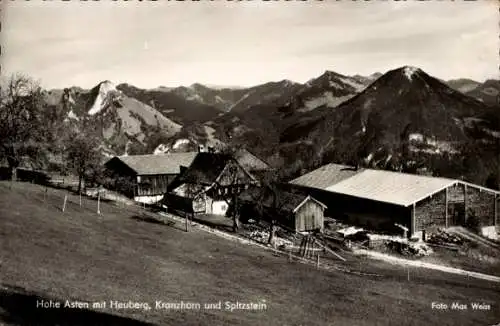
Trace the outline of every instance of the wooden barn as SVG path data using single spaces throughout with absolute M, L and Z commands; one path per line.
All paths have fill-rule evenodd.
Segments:
M 173 181 L 169 186 L 163 202 L 167 209 L 186 213 L 205 214 L 225 215 L 231 201 L 236 195 L 249 186 L 257 183 L 257 179 L 244 168 L 239 163 L 235 158 L 229 155 L 218 153 L 208 153 L 198 153 L 190 166 Z
M 310 194 L 328 206 L 328 215 L 334 218 L 345 219 L 354 224 L 361 225 L 369 228 L 396 232 L 401 230 L 395 227 L 396 223 L 405 226 L 408 230 L 408 236 L 421 237 L 439 227 L 444 227 L 468 225 L 472 219 L 478 219 L 483 235 L 495 238 L 498 232 L 498 224 L 500 192 L 459 180 L 368 169 L 357 170 L 342 165 L 330 164 L 293 180 L 289 184 L 290 188 Z
M 326 205 L 308 195 L 302 195 L 280 189 L 273 191 L 267 191 L 261 187 L 250 187 L 241 193 L 238 197 L 237 204 L 240 217 L 245 220 L 261 218 L 268 221 L 274 219 L 278 225 L 290 230 L 297 232 L 307 232 L 316 231 L 323 232 L 324 226 L 324 212 Z
M 177 176 L 193 162 L 197 152 L 190 152 L 186 153 L 173 153 L 154 155 L 141 155 L 119 156 L 114 157 L 105 163 L 106 170 L 113 181 L 113 188 L 131 197 L 136 201 L 146 203 L 155 203 L 161 200 L 167 191 L 167 187 Z

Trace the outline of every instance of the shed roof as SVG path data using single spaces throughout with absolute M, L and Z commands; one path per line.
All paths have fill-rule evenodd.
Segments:
M 362 169 L 356 170 L 354 167 L 331 163 L 333 164 L 328 164 L 290 181 L 291 184 L 302 186 L 315 188 L 325 190 L 325 189 L 334 185 L 363 171 Z
M 406 207 L 459 182 L 458 180 L 445 178 L 424 176 L 388 171 L 367 169 L 357 174 L 338 183 L 326 188 L 326 190 L 338 193 L 376 201 L 389 203 Z
M 186 153 L 172 153 L 153 155 L 141 155 L 119 156 L 115 157 L 131 168 L 139 175 L 150 175 L 173 174 L 180 174 L 180 166 L 184 166 L 189 167 L 198 153 L 196 152 L 188 152 Z
M 293 193 L 279 188 L 276 192 L 277 196 L 277 200 L 276 207 L 283 211 L 291 212 L 295 212 L 302 205 L 309 200 L 313 201 L 324 207 L 327 207 L 323 204 L 310 196 L 302 194 Z M 273 199 L 271 193 L 267 192 L 266 193 L 262 187 L 253 186 L 255 187 L 250 187 L 241 193 L 238 197 L 241 201 L 252 202 L 260 201 L 264 207 L 273 208 Z

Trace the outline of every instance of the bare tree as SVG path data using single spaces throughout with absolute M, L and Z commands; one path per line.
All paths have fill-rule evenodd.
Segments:
M 100 142 L 98 136 L 91 130 L 86 130 L 83 127 L 83 130 L 73 130 L 70 135 L 66 148 L 66 159 L 70 169 L 76 173 L 78 177 L 78 193 L 80 193 L 82 189 L 82 183 L 87 173 L 91 172 L 99 168 L 102 162 L 101 163 L 102 156 L 100 150 Z
M 277 225 L 277 220 L 285 202 L 280 200 L 280 193 L 279 185 L 280 175 L 277 171 L 272 171 L 263 176 L 260 181 L 260 188 L 255 198 L 253 199 L 256 204 L 256 209 L 260 218 L 269 221 L 269 233 L 268 244 L 274 245 Z
M 222 185 L 218 184 L 218 187 L 223 188 L 227 187 L 230 192 L 230 198 L 224 198 L 229 207 L 234 207 L 230 211 L 233 224 L 233 232 L 237 232 L 240 228 L 240 224 L 238 206 L 238 198 L 239 194 L 242 189 L 238 189 L 246 182 L 241 178 L 239 167 L 235 157 L 237 153 L 237 149 L 231 146 L 225 146 L 221 151 L 222 154 L 227 155 L 230 159 L 229 163 L 227 167 L 227 174 L 228 178 L 224 180 L 226 184 Z
M 239 215 L 238 206 L 238 196 L 240 191 L 241 190 L 237 188 L 241 186 L 240 182 L 238 165 L 229 165 L 228 169 L 230 178 L 230 183 L 229 190 L 230 188 L 232 202 L 234 209 L 232 210 L 233 232 L 237 232 L 240 227 Z M 228 207 L 230 204 L 228 202 Z
M 0 111 L 0 120 L 2 123 L 0 130 L 0 155 L 6 159 L 12 174 L 12 180 L 17 180 L 17 169 L 20 165 L 23 159 L 27 159 L 33 164 L 40 163 L 44 158 L 48 147 L 46 140 L 47 130 L 43 124 L 43 110 L 44 106 L 43 95 L 41 88 L 38 83 L 28 76 L 20 74 L 14 74 L 7 80 L 1 88 Z

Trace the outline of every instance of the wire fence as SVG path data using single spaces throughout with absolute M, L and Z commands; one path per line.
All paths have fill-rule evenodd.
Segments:
M 73 177 L 59 176 L 49 178 L 46 182 L 40 183 L 42 195 L 38 197 L 46 203 L 60 208 L 63 212 L 76 207 L 87 210 L 91 210 L 98 214 L 104 214 L 103 207 L 103 203 L 120 208 L 132 208 L 143 211 L 149 208 L 159 209 L 155 206 L 136 202 L 125 196 L 107 189 L 100 187 L 86 187 L 84 182 L 79 189 L 79 180 Z M 53 191 L 56 190 L 65 190 L 64 197 L 61 198 L 61 194 L 57 194 Z M 33 181 L 29 183 L 37 183 Z
M 134 202 L 130 199 L 102 188 L 86 188 L 80 193 L 75 192 L 74 183 L 69 179 L 64 182 L 43 185 L 32 189 L 32 193 L 26 193 L 25 195 L 39 201 L 44 205 L 49 205 L 68 215 L 78 212 L 84 212 L 105 216 L 109 214 L 118 215 L 121 209 L 126 209 L 128 213 L 135 213 L 145 221 L 159 222 L 182 230 L 182 226 L 172 226 L 181 219 L 186 222 L 186 231 L 192 230 L 193 225 L 202 225 L 205 230 L 210 229 L 211 232 L 220 233 L 252 242 L 273 250 L 278 254 L 289 257 L 289 262 L 299 262 L 313 265 L 320 269 L 334 270 L 361 275 L 382 276 L 382 275 L 363 271 L 361 260 L 346 259 L 329 247 L 325 242 L 314 235 L 295 233 L 296 239 L 291 247 L 274 247 L 238 233 L 233 234 L 205 224 L 200 220 L 192 221 L 192 214 L 182 214 L 182 212 L 168 210 L 168 214 L 156 214 L 160 211 L 166 212 L 167 210 L 157 205 L 148 205 Z

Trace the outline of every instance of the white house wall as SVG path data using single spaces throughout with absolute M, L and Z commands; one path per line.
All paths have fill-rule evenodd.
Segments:
M 219 215 L 225 215 L 228 209 L 228 203 L 225 201 L 213 201 L 212 206 L 212 214 Z
M 498 235 L 496 230 L 496 226 L 492 225 L 494 226 L 491 226 L 483 227 L 481 230 L 482 235 L 491 239 L 497 240 L 498 239 Z
M 136 196 L 134 197 L 134 201 L 147 204 L 153 204 L 158 202 L 162 200 L 164 196 L 165 195 L 157 195 L 153 196 Z

